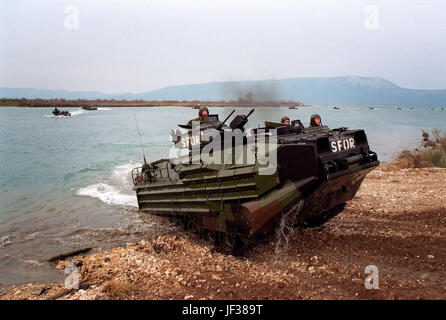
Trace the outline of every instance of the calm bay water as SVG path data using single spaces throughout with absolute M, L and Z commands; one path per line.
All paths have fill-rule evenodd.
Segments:
M 134 116 L 137 117 L 147 158 L 151 161 L 167 157 L 170 146 L 170 130 L 196 116 L 197 111 L 190 108 L 163 107 L 159 108 L 103 108 L 97 111 L 85 111 L 71 108 L 72 117 L 58 118 L 50 116 L 52 110 L 43 108 L 0 108 L 0 286 L 26 282 L 61 280 L 60 276 L 46 260 L 54 255 L 83 247 L 108 247 L 139 239 L 149 234 L 160 234 L 172 229 L 166 222 L 142 216 L 138 213 L 136 201 L 130 178 L 131 168 L 141 165 L 142 157 Z M 341 107 L 340 111 L 328 107 L 308 107 L 295 110 L 284 108 L 257 108 L 249 122 L 250 127 L 255 127 L 267 120 L 278 121 L 284 114 L 293 119 L 301 119 L 306 126 L 312 113 L 321 114 L 324 124 L 332 128 L 345 126 L 353 129 L 362 128 L 366 130 L 372 150 L 376 151 L 380 160 L 389 161 L 398 152 L 405 148 L 414 148 L 420 145 L 421 129 L 430 130 L 436 127 L 446 133 L 446 110 L 423 108 L 410 109 L 380 108 L 373 110 L 363 107 Z M 213 108 L 210 113 L 219 113 L 222 120 L 231 112 L 232 108 Z M 237 109 L 246 113 L 249 109 Z

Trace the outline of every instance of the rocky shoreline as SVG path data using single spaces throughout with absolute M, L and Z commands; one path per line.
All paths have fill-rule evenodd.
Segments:
M 198 236 L 179 230 L 154 238 L 143 239 L 137 243 L 129 243 L 124 247 L 96 252 L 86 256 L 78 256 L 56 263 L 62 273 L 68 264 L 76 266 L 79 276 L 79 290 L 67 290 L 63 283 L 49 285 L 41 284 L 30 284 L 11 287 L 0 294 L 0 299 L 230 299 L 446 299 L 446 179 L 446 168 L 399 169 L 391 163 L 382 165 L 367 176 L 356 197 L 348 203 L 344 211 L 320 227 L 294 229 L 294 233 L 289 235 L 287 245 L 277 248 L 276 239 L 272 236 L 239 256 L 228 255 L 217 251 Z M 375 265 L 379 271 L 379 289 L 367 289 L 363 283 L 366 277 L 365 268 L 369 265 Z

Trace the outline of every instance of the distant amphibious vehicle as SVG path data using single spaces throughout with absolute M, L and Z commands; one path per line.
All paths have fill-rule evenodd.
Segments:
M 194 230 L 216 245 L 229 252 L 245 246 L 258 236 L 276 230 L 284 216 L 293 213 L 293 224 L 300 224 L 327 216 L 332 212 L 339 212 L 347 201 L 354 197 L 365 176 L 379 164 L 376 153 L 370 150 L 364 130 L 349 130 L 345 128 L 330 129 L 318 121 L 306 128 L 297 120 L 285 123 L 265 122 L 265 126 L 248 131 L 244 129 L 250 115 L 237 115 L 227 127 L 225 123 L 234 111 L 221 123 L 217 115 L 209 115 L 207 111 L 195 121 L 201 125 L 195 128 L 193 122 L 179 126 L 189 132 L 172 131 L 174 145 L 180 152 L 174 157 L 159 160 L 133 169 L 132 176 L 139 209 L 146 213 L 176 217 L 185 228 Z M 222 161 L 212 161 L 201 155 L 207 153 Z M 227 139 L 225 135 L 233 133 L 234 137 Z M 249 162 L 248 152 L 252 155 Z
M 99 110 L 98 109 L 97 107 L 87 106 L 81 106 L 81 109 L 91 111 Z
M 53 116 L 61 116 L 66 117 L 71 116 L 71 113 L 70 112 L 65 110 L 66 111 L 62 111 L 60 110 L 56 107 L 52 112 Z

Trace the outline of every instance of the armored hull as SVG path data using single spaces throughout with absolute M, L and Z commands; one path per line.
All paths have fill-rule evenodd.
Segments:
M 379 164 L 376 154 L 370 150 L 364 130 L 349 130 L 342 128 L 331 130 L 326 127 L 310 128 L 291 126 L 274 123 L 265 123 L 265 128 L 255 129 L 253 133 L 255 140 L 270 140 L 273 130 L 276 138 L 274 147 L 270 146 L 266 155 L 270 155 L 274 150 L 277 160 L 275 167 L 266 174 L 261 170 L 265 168 L 265 162 L 259 157 L 251 164 L 241 161 L 223 164 L 207 163 L 200 161 L 196 163 L 177 163 L 171 160 L 165 159 L 150 163 L 150 169 L 135 168 L 132 173 L 139 209 L 146 213 L 178 217 L 182 224 L 199 232 L 212 241 L 229 251 L 234 250 L 247 243 L 257 235 L 273 231 L 279 224 L 283 214 L 292 210 L 299 210 L 294 214 L 295 223 L 302 223 L 310 219 L 322 216 L 331 210 L 338 208 L 354 197 L 365 176 Z M 245 140 L 241 146 L 244 153 L 253 147 Z M 222 147 L 222 151 L 228 150 Z

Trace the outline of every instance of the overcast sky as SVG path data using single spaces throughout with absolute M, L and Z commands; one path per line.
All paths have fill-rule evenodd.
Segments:
M 99 90 L 106 93 L 143 92 L 169 85 L 227 80 L 273 79 L 292 77 L 355 75 L 383 77 L 403 87 L 423 89 L 446 89 L 446 1 L 440 0 L 349 1 L 345 0 L 273 1 L 208 0 L 196 1 L 119 0 L 109 1 L 75 0 L 63 1 L 0 0 L 0 87 L 31 87 L 43 89 L 65 89 L 75 91 Z

